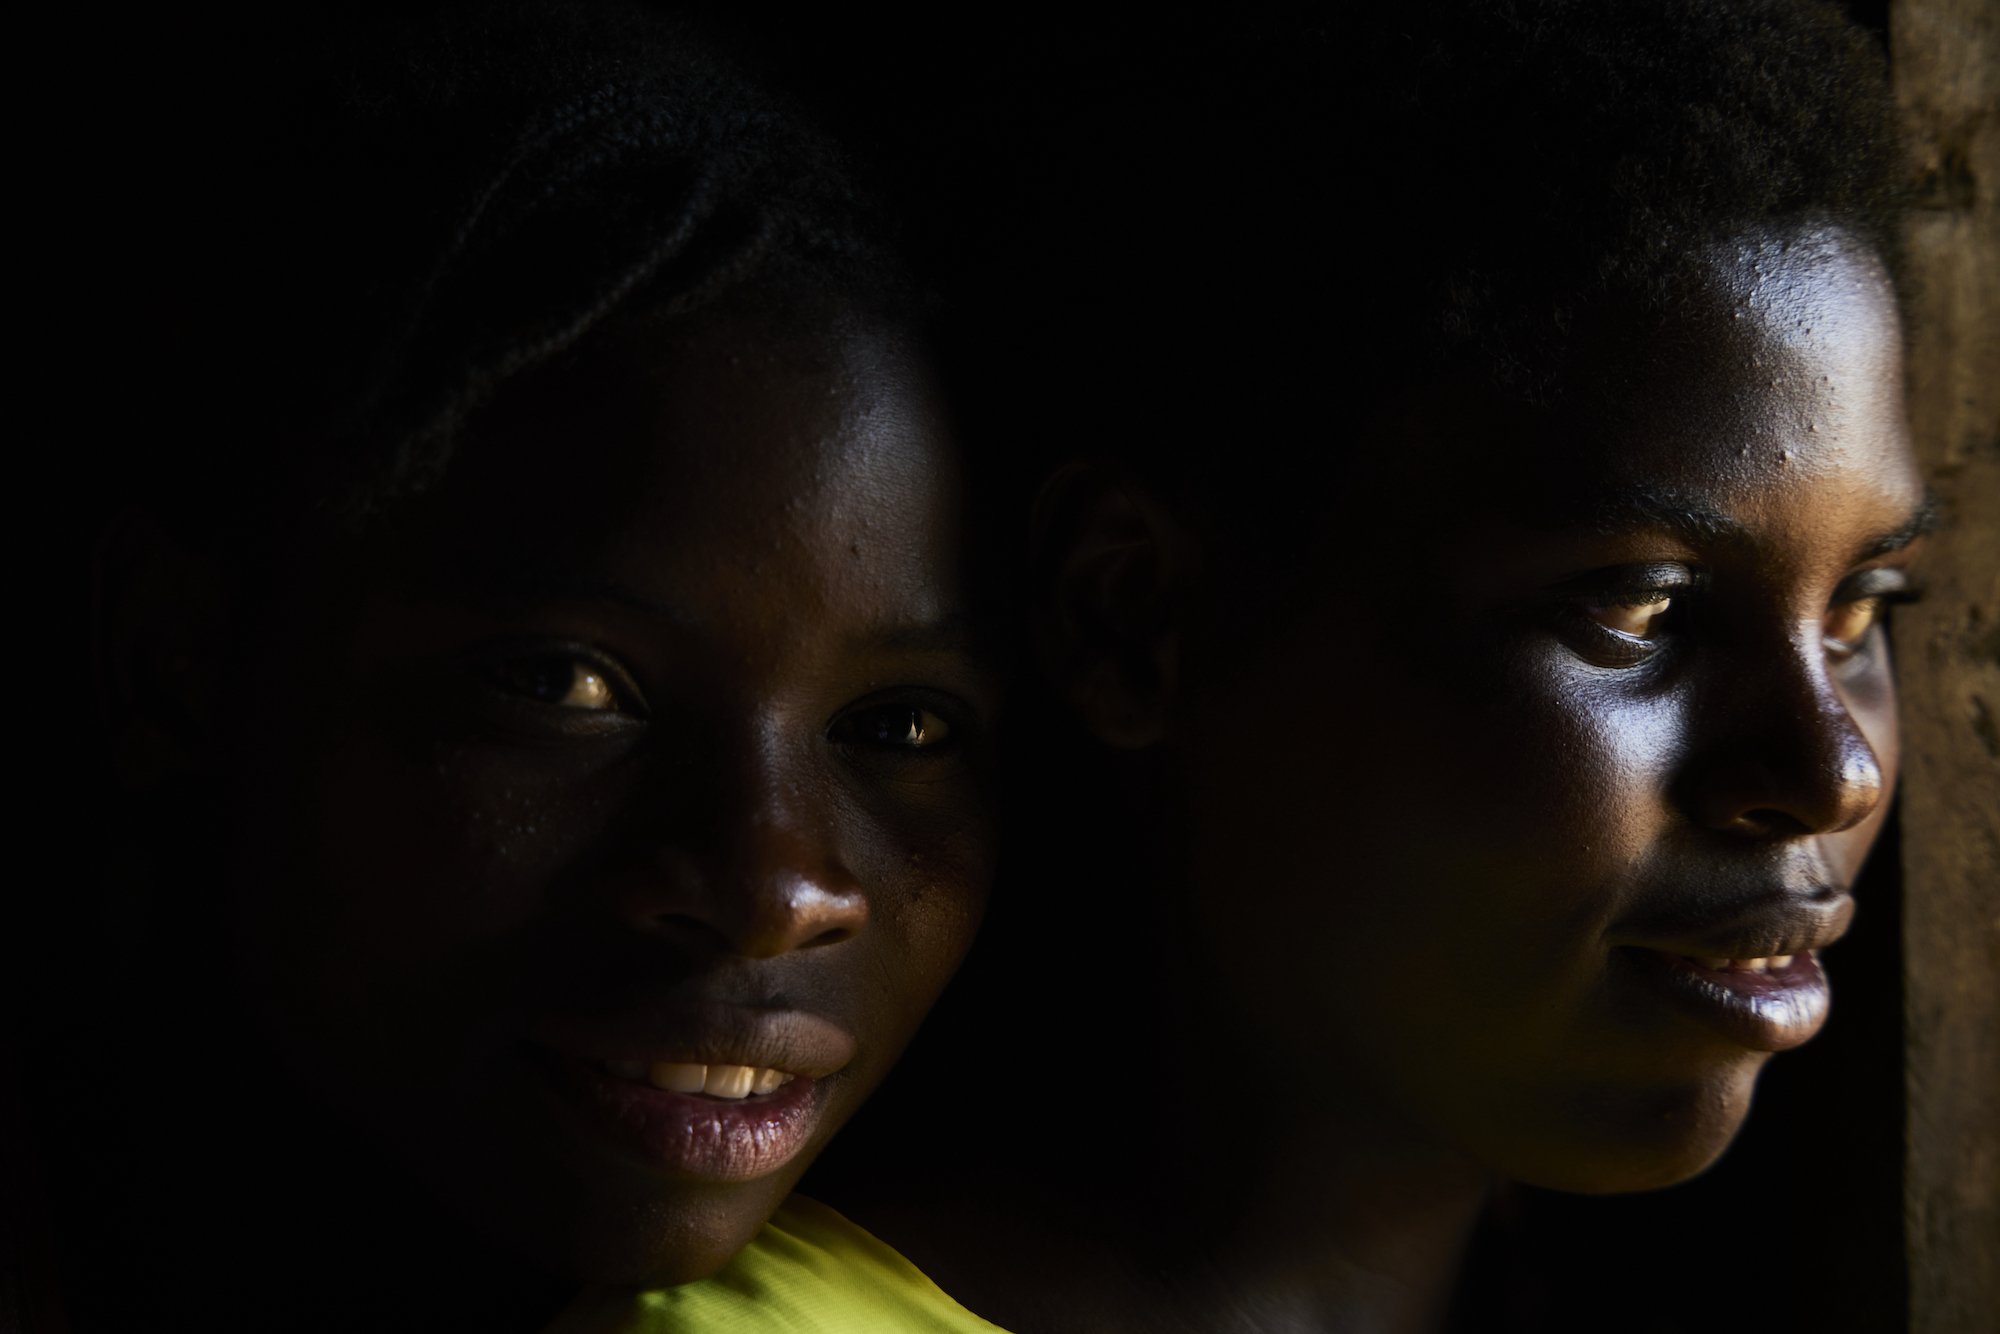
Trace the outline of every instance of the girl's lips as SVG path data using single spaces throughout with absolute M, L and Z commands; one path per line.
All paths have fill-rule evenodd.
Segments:
M 540 1063 L 562 1108 L 599 1138 L 606 1139 L 655 1168 L 677 1175 L 712 1181 L 745 1181 L 774 1172 L 792 1159 L 814 1135 L 824 1110 L 824 1080 L 798 1076 L 770 1092 L 732 1099 L 678 1092 L 614 1075 L 580 1058 L 543 1049 Z
M 1774 1052 L 1796 1047 L 1813 1037 L 1826 1020 L 1830 1007 L 1830 987 L 1815 950 L 1773 959 L 1739 960 L 1694 957 L 1646 947 L 1628 947 L 1619 951 L 1636 965 L 1634 970 L 1680 1012 L 1747 1049 Z

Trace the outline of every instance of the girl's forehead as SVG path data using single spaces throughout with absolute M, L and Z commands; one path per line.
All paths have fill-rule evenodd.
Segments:
M 529 507 L 581 502 L 616 506 L 646 492 L 677 494 L 744 492 L 746 500 L 767 498 L 774 490 L 811 491 L 841 488 L 886 468 L 915 474 L 949 468 L 954 459 L 931 375 L 909 340 L 895 331 L 847 322 L 778 320 L 760 313 L 724 310 L 672 327 L 623 338 L 507 389 L 476 420 L 444 489 L 463 505 L 484 501 Z
M 853 325 L 787 326 L 725 314 L 651 338 L 630 341 L 501 394 L 469 431 L 453 471 L 416 515 L 395 555 L 403 575 L 446 586 L 477 583 L 488 566 L 617 567 L 622 579 L 655 583 L 681 602 L 733 588 L 739 573 L 813 603 L 833 587 L 862 577 L 889 599 L 932 600 L 955 566 L 958 492 L 956 459 L 924 362 L 893 332 Z

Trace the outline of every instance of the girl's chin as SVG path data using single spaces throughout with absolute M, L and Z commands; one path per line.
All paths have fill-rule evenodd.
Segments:
M 379 1152 L 414 1169 L 406 1183 L 417 1192 L 407 1206 L 431 1214 L 451 1232 L 470 1232 L 487 1249 L 555 1280 L 627 1286 L 668 1286 L 709 1277 L 752 1240 L 817 1152 L 816 1144 L 756 1134 L 771 1119 L 781 1132 L 824 1100 L 812 1090 L 752 1107 L 711 1109 L 709 1118 L 680 1115 L 685 1138 L 700 1150 L 742 1139 L 755 1148 L 779 1138 L 783 1161 L 761 1163 L 770 1169 L 746 1177 L 702 1168 L 741 1166 L 741 1152 L 695 1153 L 692 1165 L 658 1149 L 661 1116 L 639 1116 L 631 1126 L 621 1124 L 617 1106 L 595 1105 L 589 1095 L 602 1080 L 578 1079 L 587 1089 L 551 1087 L 538 1060 L 511 1062 L 502 1077 L 434 1099 L 371 1104 L 360 1114 L 374 1125 L 369 1139 Z

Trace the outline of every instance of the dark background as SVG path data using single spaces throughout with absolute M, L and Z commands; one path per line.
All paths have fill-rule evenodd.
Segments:
M 1065 442 L 1066 405 L 1087 391 L 1093 340 L 1112 336 L 1092 314 L 1095 281 L 1161 200 L 1130 152 L 1177 69 L 1198 83 L 1200 50 L 1241 10 L 1188 11 L 1166 20 L 1155 7 L 1033 13 L 1011 7 L 864 9 L 758 0 L 684 5 L 724 48 L 799 98 L 864 161 L 869 182 L 903 211 L 917 264 L 943 294 L 942 328 L 965 427 L 989 451 L 1023 439 L 1022 466 Z M 206 137 L 218 122 L 255 113 L 256 66 L 273 50 L 354 9 L 223 12 L 75 6 L 43 13 L 16 29 L 21 139 L 17 162 L 15 425 L 6 444 L 17 664 L 33 707 L 16 741 L 32 796 L 14 807 L 60 858 L 86 848 L 102 807 L 72 799 L 89 790 L 88 581 L 92 443 L 105 432 L 173 429 L 148 417 L 148 352 L 175 329 L 159 278 L 176 264 L 180 198 L 213 171 L 257 168 L 215 160 L 227 136 Z M 1465 1328 L 1691 1330 L 1722 1322 L 1806 1322 L 1826 1332 L 1906 1329 L 1908 1286 L 1902 1227 L 1903 1075 L 1899 857 L 1893 820 L 1860 885 L 1858 928 L 1827 957 L 1840 999 L 1826 1034 L 1768 1067 L 1748 1126 L 1726 1157 L 1701 1179 L 1651 1195 L 1589 1198 L 1524 1189 L 1500 1200 L 1475 1247 Z M 835 1198 L 889 1155 L 921 1162 L 925 1136 L 949 1137 L 949 1112 L 927 1099 L 927 1071 L 951 1067 L 949 1044 L 985 973 L 1004 966 L 1007 938 L 1044 929 L 1002 872 L 986 940 L 900 1072 L 806 1181 Z M 15 887 L 60 892 L 62 875 L 23 868 Z M 1887 4 L 1850 4 L 1857 21 L 1884 33 Z

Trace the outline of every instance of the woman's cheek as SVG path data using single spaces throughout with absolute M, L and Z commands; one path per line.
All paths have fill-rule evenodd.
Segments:
M 1674 774 L 1686 753 L 1693 693 L 1685 681 L 1658 684 L 1570 662 L 1549 673 L 1556 678 L 1554 710 L 1568 739 L 1567 754 L 1546 755 L 1537 770 L 1548 784 L 1548 799 L 1565 811 L 1573 846 L 1562 847 L 1593 886 L 1622 881 L 1627 870 L 1641 861 L 1675 821 L 1668 797 Z
M 1646 692 L 1577 663 L 1559 648 L 1521 655 L 1471 716 L 1435 719 L 1440 746 L 1448 732 L 1479 740 L 1465 745 L 1464 786 L 1437 792 L 1438 825 L 1426 838 L 1413 829 L 1378 867 L 1402 882 L 1391 896 L 1446 927 L 1433 931 L 1434 947 L 1445 954 L 1466 1012 L 1515 1017 L 1499 1026 L 1523 1045 L 1545 1045 L 1554 1026 L 1568 1025 L 1588 1006 L 1606 966 L 1602 935 L 1620 908 L 1624 888 L 1669 819 L 1661 794 L 1680 744 L 1683 701 L 1676 692 Z
M 1454 860 L 1484 866 L 1464 883 L 1484 931 L 1574 934 L 1615 909 L 1615 888 L 1661 834 L 1670 816 L 1663 795 L 1685 740 L 1686 691 L 1644 688 L 1636 678 L 1583 664 L 1553 642 L 1522 651 L 1501 671 L 1502 686 L 1484 693 L 1473 717 L 1433 717 L 1441 747 L 1453 733 L 1465 738 L 1464 786 L 1438 846 L 1455 849 Z
M 1605 1026 L 1606 930 L 1627 904 L 1627 891 L 1671 819 L 1661 796 L 1683 733 L 1679 695 L 1630 689 L 1632 683 L 1584 669 L 1559 651 L 1519 659 L 1475 709 L 1433 726 L 1482 739 L 1466 749 L 1463 787 L 1435 793 L 1445 819 L 1424 838 L 1420 829 L 1396 840 L 1369 891 L 1401 920 L 1376 923 L 1381 939 L 1421 935 L 1426 941 L 1429 998 L 1376 1011 L 1387 1022 L 1371 1039 L 1382 1076 L 1420 1116 L 1459 1131 L 1501 1115 L 1531 1120 L 1522 1097 L 1539 1098 L 1595 1058 Z
M 1885 631 L 1879 627 L 1870 632 L 1876 637 L 1874 651 L 1864 669 L 1843 680 L 1836 677 L 1839 693 L 1881 768 L 1883 798 L 1869 816 L 1854 827 L 1823 838 L 1834 873 L 1844 885 L 1852 886 L 1884 825 L 1894 801 L 1900 769 L 1900 730 L 1897 689 Z

